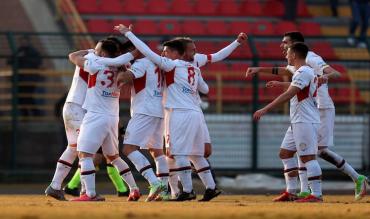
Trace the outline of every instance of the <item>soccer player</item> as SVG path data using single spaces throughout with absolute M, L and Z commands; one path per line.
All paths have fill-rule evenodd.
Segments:
M 171 40 L 164 43 L 164 50 L 163 54 L 165 57 L 160 56 L 155 53 L 132 33 L 130 29 L 121 24 L 114 28 L 119 31 L 127 37 L 143 55 L 152 61 L 161 69 L 165 72 L 166 83 L 165 114 L 165 130 L 166 144 L 170 156 L 173 156 L 179 173 L 180 180 L 183 186 L 183 192 L 177 196 L 176 201 L 182 201 L 195 199 L 195 195 L 193 191 L 191 176 L 191 168 L 189 159 L 192 161 L 196 168 L 202 166 L 209 169 L 209 165 L 204 156 L 204 139 L 202 125 L 202 115 L 198 100 L 197 94 L 198 90 L 204 88 L 197 86 L 201 83 L 200 69 L 190 63 L 183 60 L 185 49 L 183 43 L 178 40 Z M 209 171 L 201 171 L 200 177 L 202 181 L 211 192 L 205 193 L 203 200 L 209 200 L 220 194 L 215 185 L 214 179 Z M 205 89 L 200 92 L 207 93 Z
M 82 107 L 85 99 L 89 74 L 83 70 L 83 68 L 76 66 L 71 86 L 63 110 L 63 115 L 68 143 L 67 147 L 58 161 L 54 176 L 51 183 L 45 191 L 45 194 L 58 200 L 66 200 L 63 191 L 61 190 L 62 182 L 68 174 L 77 155 L 76 146 L 77 148 L 77 139 L 81 123 L 86 111 Z M 78 186 L 80 183 L 80 169 L 79 167 L 71 180 L 64 189 L 66 193 L 76 196 L 79 196 Z M 117 180 L 117 170 L 107 167 L 108 174 L 119 192 L 125 189 L 121 178 Z M 125 59 L 125 55 L 121 56 L 112 61 L 121 61 L 121 58 Z M 122 49 L 126 49 L 127 45 L 121 45 Z M 110 64 L 114 65 L 116 63 L 112 62 Z
M 367 178 L 363 175 L 357 173 L 348 162 L 347 162 L 339 155 L 332 150 L 334 133 L 335 107 L 328 91 L 328 80 L 339 77 L 340 73 L 327 64 L 319 55 L 309 50 L 306 60 L 306 63 L 313 68 L 321 83 L 318 89 L 318 93 L 317 98 L 321 121 L 318 138 L 318 156 L 321 158 L 334 165 L 341 171 L 350 177 L 355 182 L 355 199 L 358 200 L 362 198 L 366 193 Z M 247 71 L 247 75 L 252 75 L 258 73 L 285 75 L 291 76 L 294 69 L 291 65 L 286 67 L 273 68 L 257 67 L 249 68 Z M 299 32 L 289 32 L 284 35 L 280 46 L 284 54 L 286 54 L 287 48 L 295 42 L 304 42 L 304 36 Z M 303 164 L 299 160 L 299 174 L 301 185 L 301 192 L 297 195 L 300 197 L 307 197 L 310 193 L 307 181 L 307 171 Z M 270 82 L 269 84 L 273 86 L 279 86 L 284 84 L 284 82 Z
M 93 156 L 101 145 L 103 153 L 108 161 L 117 168 L 123 178 L 130 188 L 130 192 L 129 201 L 137 201 L 140 197 L 140 193 L 130 170 L 127 164 L 119 157 L 118 148 L 118 133 L 119 111 L 119 99 L 120 91 L 117 84 L 117 80 L 118 68 L 107 65 L 99 64 L 99 57 L 115 57 L 118 50 L 117 44 L 110 40 L 102 40 L 97 45 L 95 49 L 95 54 L 90 53 L 86 56 L 87 51 L 77 51 L 69 55 L 70 61 L 76 65 L 85 69 L 89 74 L 88 88 L 85 101 L 83 107 L 87 112 L 82 122 L 77 142 L 77 150 L 79 154 L 81 169 L 81 179 L 87 191 L 74 201 L 102 201 L 106 200 L 95 193 L 95 167 L 93 163 Z M 121 65 L 128 62 L 134 58 L 132 54 L 128 53 L 127 59 L 121 62 Z
M 129 192 L 119 173 L 115 167 L 108 162 L 106 165 L 107 172 L 109 177 L 116 188 L 117 194 L 119 197 L 124 196 L 128 196 Z M 79 196 L 80 194 L 79 188 L 78 188 L 81 183 L 80 178 L 80 168 L 78 168 L 71 179 L 67 184 L 64 189 L 64 193 L 74 196 Z M 131 45 L 127 43 L 123 43 L 115 37 L 107 37 L 106 39 L 114 41 L 118 45 L 119 49 L 119 55 L 124 54 L 135 49 Z M 100 148 L 94 157 L 94 164 L 97 168 L 103 160 L 103 154 L 101 148 Z M 87 80 L 84 89 L 84 94 L 86 93 L 87 87 Z M 119 63 L 112 63 L 115 64 L 121 64 Z M 82 90 L 82 87 L 78 88 Z M 80 120 L 82 123 L 82 118 Z M 82 106 L 82 104 L 79 105 Z
M 152 61 L 145 57 L 142 57 L 134 62 L 128 71 L 120 75 L 119 81 L 126 83 L 133 80 L 131 91 L 131 118 L 127 126 L 124 138 L 123 154 L 129 158 L 134 164 L 136 168 L 150 184 L 150 191 L 146 201 L 154 201 L 160 193 L 167 190 L 168 178 L 169 170 L 163 150 L 163 135 L 164 129 L 162 96 L 163 92 L 164 80 L 162 72 Z M 150 151 L 156 163 L 157 178 L 149 162 L 145 157 L 138 149 L 146 149 Z
M 212 54 L 202 54 L 198 53 L 194 42 L 191 38 L 187 37 L 180 37 L 174 38 L 181 40 L 185 45 L 185 51 L 184 60 L 187 61 L 200 68 L 204 66 L 209 63 L 212 63 L 221 61 L 228 57 L 231 53 L 241 45 L 245 43 L 247 37 L 245 33 L 240 33 L 235 41 L 230 44 L 224 48 L 217 52 Z M 169 183 L 171 187 L 171 196 L 175 197 L 180 191 L 178 187 L 178 177 L 175 171 L 171 171 L 174 167 L 174 160 L 168 157 L 168 161 L 171 166 L 170 173 Z M 211 141 L 208 128 L 203 114 L 202 124 L 205 142 L 205 152 L 204 157 L 207 158 L 212 154 L 212 148 Z
M 291 177 L 290 172 L 298 169 L 294 155 L 297 152 L 301 160 L 306 165 L 309 184 L 312 193 L 304 199 L 297 200 L 297 202 L 322 202 L 321 175 L 321 167 L 316 159 L 317 149 L 317 137 L 320 120 L 319 112 L 317 106 L 315 97 L 317 93 L 317 79 L 312 68 L 306 65 L 305 61 L 308 51 L 308 47 L 302 43 L 294 43 L 288 48 L 286 57 L 288 64 L 294 66 L 296 70 L 294 73 L 291 84 L 287 90 L 273 101 L 263 108 L 255 112 L 253 116 L 254 120 L 258 120 L 268 112 L 286 101 L 290 100 L 290 116 L 291 124 L 286 133 L 280 150 L 280 154 L 284 167 L 284 173 L 287 186 L 286 190 L 282 195 L 287 201 L 296 199 L 297 176 Z M 276 201 L 282 201 L 280 196 Z

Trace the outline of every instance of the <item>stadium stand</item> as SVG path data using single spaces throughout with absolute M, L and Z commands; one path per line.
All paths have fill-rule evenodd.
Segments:
M 254 0 L 248 1 L 226 0 L 204 0 L 200 1 L 190 0 L 105 0 L 103 5 L 101 0 L 68 0 L 60 2 L 73 2 L 78 15 L 88 32 L 95 34 L 112 34 L 114 25 L 119 23 L 134 24 L 134 31 L 147 42 L 152 49 L 156 50 L 160 42 L 173 36 L 186 35 L 195 39 L 198 51 L 207 54 L 216 52 L 234 40 L 238 33 L 242 31 L 247 33 L 252 38 L 246 46 L 237 49 L 225 62 L 210 65 L 203 70 L 206 79 L 211 86 L 210 101 L 216 101 L 220 98 L 216 91 L 219 88 L 222 92 L 222 101 L 231 102 L 238 104 L 250 103 L 252 99 L 252 88 L 247 85 L 252 79 L 244 79 L 244 73 L 248 66 L 252 66 L 252 59 L 257 58 L 259 63 L 267 66 L 284 65 L 285 61 L 280 48 L 281 35 L 286 31 L 299 30 L 308 38 L 307 42 L 315 52 L 319 54 L 343 74 L 342 78 L 330 82 L 330 91 L 336 104 L 344 108 L 355 102 L 357 108 L 369 103 L 369 86 L 362 86 L 369 81 L 369 68 L 365 61 L 370 60 L 369 50 L 349 47 L 345 42 L 345 38 L 337 38 L 347 36 L 347 24 L 340 19 L 332 19 L 328 4 L 321 4 L 317 1 L 298 1 L 298 18 L 295 22 L 285 21 L 281 19 L 285 9 L 282 0 Z M 272 100 L 279 92 L 275 90 L 264 89 L 264 82 L 273 78 L 261 77 L 259 93 L 261 102 Z M 339 16 L 347 18 L 351 15 L 348 5 L 344 4 L 339 6 Z M 61 6 L 62 16 L 71 12 L 71 8 L 66 8 Z M 51 94 L 45 98 L 55 98 Z M 129 99 L 127 95 L 122 97 L 125 100 Z M 81 32 L 78 30 L 68 30 L 72 32 Z M 284 80 L 281 78 L 274 78 L 278 80 Z M 9 108 L 9 105 L 1 108 Z M 218 82 L 223 79 L 223 83 Z

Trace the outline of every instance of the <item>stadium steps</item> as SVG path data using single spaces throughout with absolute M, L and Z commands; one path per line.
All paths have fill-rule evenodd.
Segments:
M 324 36 L 338 36 L 347 37 L 348 35 L 348 25 L 321 25 L 321 31 Z M 360 29 L 357 29 L 356 34 L 357 36 L 359 33 Z M 367 35 L 370 35 L 370 28 L 367 32 Z
M 332 15 L 329 3 L 328 4 L 328 1 L 326 5 L 308 5 L 308 10 L 311 15 L 315 17 L 331 17 Z M 345 5 L 341 5 L 339 6 L 338 7 L 338 17 L 351 17 L 351 10 L 349 6 Z
M 368 69 L 347 69 L 349 70 L 347 72 L 352 81 L 369 81 L 370 83 L 370 70 Z
M 370 60 L 370 56 L 368 51 L 367 49 L 353 48 L 345 48 L 342 47 L 338 48 L 334 48 L 334 51 L 339 60 Z

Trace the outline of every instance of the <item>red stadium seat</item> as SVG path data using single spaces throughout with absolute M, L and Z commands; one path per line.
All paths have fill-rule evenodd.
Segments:
M 236 63 L 232 63 L 231 66 L 230 71 L 235 72 L 241 73 L 240 76 L 240 78 L 245 78 L 245 73 L 247 70 L 249 66 L 247 63 L 242 62 L 238 62 Z
M 207 65 L 207 69 L 206 70 L 213 73 L 214 72 L 225 72 L 229 71 L 229 67 L 226 63 L 222 62 L 216 62 L 218 63 L 214 63 Z
M 161 15 L 170 13 L 168 1 L 166 0 L 149 0 L 147 4 L 147 12 L 150 14 L 161 14 Z
M 157 54 L 161 54 L 162 51 L 160 51 L 160 43 L 157 41 L 150 41 L 148 42 L 147 43 L 147 44 L 151 50 L 157 53 Z
M 280 43 L 278 42 L 256 42 L 256 44 L 257 52 L 260 58 L 269 59 L 280 59 L 284 58 L 284 57 L 280 48 Z
M 229 35 L 229 25 L 227 25 L 224 21 L 220 20 L 211 20 L 206 23 L 207 30 L 207 34 L 212 35 L 216 35 L 220 36 Z
M 311 22 L 301 22 L 298 26 L 300 32 L 305 36 L 321 36 L 321 30 L 320 25 L 319 23 Z
M 342 74 L 347 75 L 347 70 L 345 66 L 338 64 L 330 64 L 330 66 Z
M 209 54 L 217 52 L 217 47 L 215 42 L 209 41 L 197 41 L 195 42 L 196 48 L 198 53 L 207 54 Z
M 200 1 L 195 1 L 195 7 L 194 5 L 195 13 L 194 15 L 208 15 L 206 16 L 213 15 L 217 15 L 217 5 L 214 0 L 204 0 Z
M 170 10 L 173 14 L 178 15 L 194 15 L 194 6 L 190 0 L 178 0 L 174 1 L 171 1 Z
M 189 21 L 184 21 L 183 26 L 183 32 L 187 34 L 188 35 L 206 35 L 205 29 L 206 29 L 203 23 L 197 20 L 191 20 Z
M 275 16 L 279 17 L 283 16 L 284 12 L 285 12 L 285 8 L 283 2 L 280 0 L 269 0 L 264 4 L 262 12 L 266 12 L 268 13 L 264 15 L 271 16 Z
M 122 13 L 123 9 L 123 5 L 121 1 L 122 0 L 105 0 L 100 3 L 100 9 L 99 9 L 101 13 L 112 14 L 118 14 Z
M 89 32 L 94 33 L 109 33 L 113 32 L 113 25 L 109 22 L 106 20 L 94 19 L 90 19 L 92 20 L 87 21 L 87 27 L 89 31 Z
M 182 31 L 180 23 L 179 24 L 177 20 L 163 20 L 159 22 L 159 28 L 160 34 L 165 35 L 181 35 L 182 33 Z
M 333 49 L 330 43 L 325 41 L 321 41 L 319 42 L 315 42 L 311 44 L 313 52 L 317 53 L 319 55 L 325 60 L 333 60 L 337 59 L 337 58 Z
M 287 32 L 295 31 L 299 30 L 298 29 L 295 23 L 288 21 L 282 21 L 278 23 L 277 22 L 277 26 L 276 24 L 274 28 L 275 30 L 275 34 L 278 35 L 282 35 Z
M 123 9 L 122 14 L 146 14 L 147 8 L 147 7 L 144 0 L 135 0 L 133 1 L 129 1 L 129 3 L 123 5 Z
M 259 1 L 244 1 L 242 4 L 241 9 L 242 7 L 240 14 L 242 16 L 263 16 L 262 9 L 261 5 Z
M 75 4 L 76 4 L 76 8 L 79 13 L 84 14 L 91 14 L 100 13 L 100 10 L 96 0 L 77 0 Z
M 254 22 L 252 25 L 252 31 L 251 29 L 252 34 L 257 35 L 267 35 L 271 36 L 274 35 L 274 32 L 272 24 L 270 22 L 261 20 L 261 21 Z
M 112 27 L 112 30 L 114 26 L 121 24 L 123 24 L 127 26 L 131 24 L 132 24 L 134 23 L 130 20 L 126 19 L 115 19 L 111 21 L 112 25 L 111 29 Z M 136 28 L 137 27 L 134 27 L 134 31 Z M 117 31 L 116 33 L 118 33 Z
M 297 15 L 300 17 L 308 17 L 310 16 L 307 5 L 306 6 L 305 0 L 298 0 L 297 10 L 298 9 Z
M 232 16 L 239 16 L 240 14 L 240 6 L 235 2 L 237 1 L 231 0 L 221 0 L 219 4 L 219 12 L 221 15 Z
M 229 57 L 230 58 L 236 58 L 240 59 L 245 58 L 251 58 L 252 56 L 251 50 L 250 49 L 249 44 L 244 44 L 244 45 L 239 47 L 232 52 Z M 229 41 L 225 41 L 227 42 L 221 42 L 217 44 L 217 51 L 218 51 L 227 46 L 232 42 Z
M 157 35 L 158 33 L 158 31 L 157 22 L 153 20 L 137 20 L 135 23 L 134 28 L 135 32 L 139 34 L 153 35 Z
M 240 21 L 233 21 L 231 22 L 230 23 L 230 33 L 231 35 L 235 35 L 235 36 L 241 32 L 248 33 L 250 33 L 250 30 L 251 28 L 248 22 Z

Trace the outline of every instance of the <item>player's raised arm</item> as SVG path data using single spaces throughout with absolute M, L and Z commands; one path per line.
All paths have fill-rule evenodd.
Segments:
M 286 75 L 290 76 L 293 74 L 285 67 L 249 67 L 246 72 L 246 77 L 255 75 L 256 74 L 269 74 L 282 75 Z
M 100 65 L 101 64 L 108 66 L 118 67 L 126 64 L 135 58 L 135 53 L 133 52 L 135 51 L 126 53 L 114 58 L 110 58 L 102 57 L 98 58 L 97 61 Z
M 85 60 L 87 60 L 83 57 L 89 53 L 89 50 L 80 50 L 69 54 L 69 60 L 75 65 L 81 68 L 83 68 Z
M 160 56 L 154 52 L 143 42 L 134 35 L 131 31 L 131 24 L 129 28 L 122 24 L 119 25 L 114 27 L 114 29 L 120 32 L 126 36 L 142 54 L 148 58 L 161 68 L 167 72 L 172 70 L 175 66 L 172 60 L 168 59 L 164 57 Z
M 248 37 L 247 36 L 245 33 L 240 33 L 235 41 L 234 41 L 230 44 L 219 51 L 215 53 L 211 54 L 211 62 L 216 62 L 221 61 L 228 57 L 237 47 L 245 43 Z

